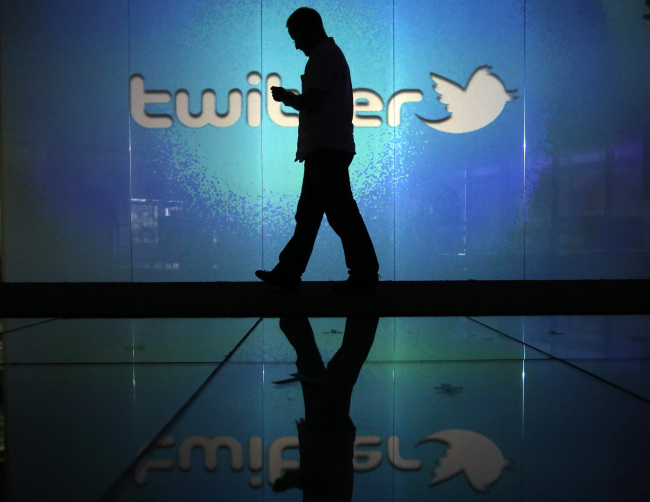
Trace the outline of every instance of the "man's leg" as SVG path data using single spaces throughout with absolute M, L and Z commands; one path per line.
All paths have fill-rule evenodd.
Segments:
M 348 168 L 352 159 L 352 154 L 336 150 L 322 149 L 311 155 L 305 163 L 309 161 L 310 174 L 318 188 L 318 192 L 330 225 L 341 239 L 345 256 L 346 264 L 349 270 L 350 277 L 362 280 L 376 280 L 379 266 L 374 247 L 351 190 Z
M 279 263 L 274 270 L 299 277 L 304 273 L 313 250 L 324 212 L 324 208 L 313 178 L 310 174 L 307 162 L 305 163 L 302 188 L 295 217 L 296 223 L 294 234 L 279 256 Z
M 298 286 L 309 261 L 323 216 L 324 210 L 313 179 L 308 173 L 307 165 L 305 165 L 302 188 L 295 217 L 296 223 L 294 234 L 279 256 L 279 262 L 272 271 L 260 270 L 255 272 L 257 277 L 270 284 L 286 289 L 294 289 Z
M 327 373 L 330 378 L 331 395 L 329 401 L 331 403 L 332 415 L 342 417 L 349 416 L 350 403 L 353 389 L 363 365 L 373 344 L 378 324 L 380 318 L 371 316 L 351 316 L 346 319 L 344 335 L 341 346 L 329 362 L 327 366 Z

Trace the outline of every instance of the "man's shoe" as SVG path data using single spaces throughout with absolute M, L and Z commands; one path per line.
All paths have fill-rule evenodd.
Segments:
M 331 290 L 336 293 L 369 293 L 375 291 L 379 285 L 379 274 L 375 274 L 371 276 L 355 276 L 351 275 L 346 281 L 338 282 L 331 285 Z
M 301 281 L 300 277 L 288 275 L 275 271 L 258 270 L 254 273 L 258 278 L 267 283 L 286 290 L 293 290 L 297 289 Z

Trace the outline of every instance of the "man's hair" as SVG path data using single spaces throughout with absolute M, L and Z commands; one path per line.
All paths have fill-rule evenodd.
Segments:
M 316 10 L 306 7 L 301 7 L 294 11 L 288 18 L 286 25 L 290 33 L 304 33 L 315 32 L 325 34 L 325 32 L 321 16 Z

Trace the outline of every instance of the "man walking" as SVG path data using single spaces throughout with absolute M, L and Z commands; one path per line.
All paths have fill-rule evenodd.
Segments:
M 255 275 L 267 283 L 287 289 L 297 289 L 309 261 L 323 216 L 326 215 L 331 226 L 341 239 L 349 274 L 348 280 L 335 285 L 334 289 L 341 291 L 365 291 L 373 289 L 378 285 L 378 263 L 374 248 L 351 191 L 348 168 L 355 153 L 352 122 L 353 106 L 352 88 L 348 64 L 341 50 L 326 33 L 319 13 L 312 9 L 304 7 L 296 10 L 287 20 L 287 28 L 296 48 L 303 51 L 308 59 L 302 79 L 302 94 L 296 95 L 281 87 L 272 87 L 273 99 L 299 111 L 298 146 L 296 160 L 304 163 L 304 177 L 296 214 L 296 226 L 293 236 L 280 254 L 278 264 L 272 271 L 258 270 Z

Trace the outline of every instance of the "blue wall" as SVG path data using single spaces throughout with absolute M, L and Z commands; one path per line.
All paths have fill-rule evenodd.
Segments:
M 514 0 L 457 2 L 452 0 L 361 0 L 356 2 L 316 1 L 310 4 L 321 12 L 326 29 L 347 55 L 356 92 L 355 138 L 358 152 L 350 170 L 356 197 L 376 247 L 384 280 L 650 278 L 650 87 L 648 83 L 650 22 L 642 20 L 646 7 L 637 0 Z M 2 19 L 3 280 L 12 281 L 249 281 L 257 268 L 272 268 L 291 233 L 303 166 L 295 162 L 296 117 L 267 98 L 270 84 L 298 89 L 306 58 L 294 47 L 285 27 L 286 19 L 298 5 L 284 0 L 117 0 L 34 2 L 4 1 Z M 347 276 L 339 240 L 325 222 L 304 280 L 337 280 Z M 207 89 L 216 95 L 216 113 L 211 110 Z

